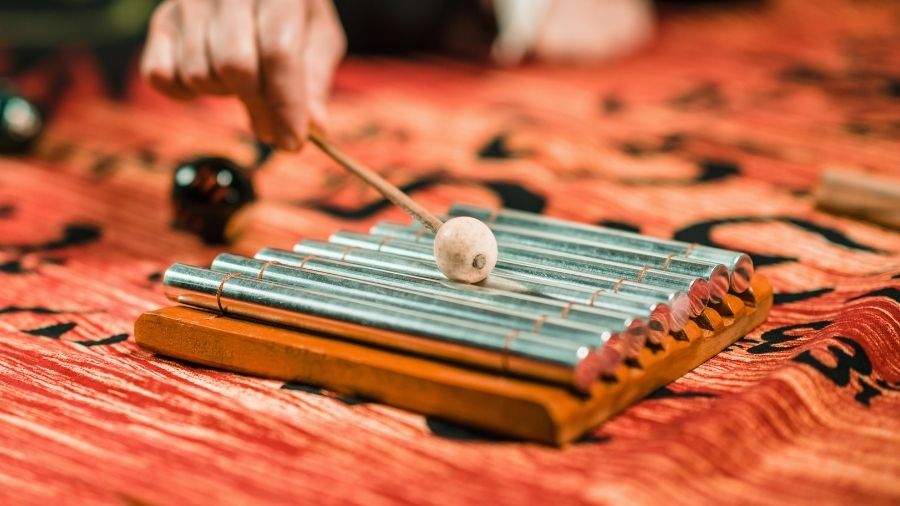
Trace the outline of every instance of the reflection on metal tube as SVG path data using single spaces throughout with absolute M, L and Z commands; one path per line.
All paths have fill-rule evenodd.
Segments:
M 513 210 L 491 210 L 463 204 L 455 204 L 449 212 L 449 216 L 468 216 L 477 218 L 489 224 L 512 227 L 600 243 L 619 246 L 666 255 L 674 254 L 687 258 L 725 265 L 728 269 L 732 288 L 735 292 L 740 293 L 746 290 L 754 273 L 753 263 L 749 256 L 740 252 L 679 241 L 659 239 L 625 231 L 566 221 L 536 214 Z
M 305 239 L 295 245 L 294 251 L 300 255 L 321 257 L 383 269 L 438 280 L 446 279 L 433 263 L 417 259 L 351 247 L 309 239 Z M 567 295 L 560 296 L 560 292 L 571 293 L 573 288 L 562 283 L 548 279 L 531 279 L 527 276 L 522 276 L 504 270 L 503 275 L 509 275 L 509 280 L 516 284 L 528 285 L 529 293 L 538 293 L 543 296 L 559 298 L 588 305 L 598 291 L 598 287 L 574 287 L 578 298 L 567 298 Z M 642 323 L 639 319 L 630 314 L 598 309 L 595 314 L 608 318 L 603 328 L 619 331 L 630 329 L 635 332 Z M 669 313 L 676 325 L 683 325 L 691 315 L 682 313 L 689 313 L 689 304 L 685 294 L 673 294 L 683 304 L 678 307 L 679 315 L 675 317 L 674 310 Z M 655 294 L 657 301 L 667 301 L 670 295 L 662 291 Z M 620 322 L 621 327 L 613 327 L 615 321 Z M 643 334 L 645 339 L 646 330 Z
M 555 317 L 531 314 L 517 310 L 501 308 L 467 301 L 463 299 L 406 290 L 372 282 L 302 269 L 226 253 L 217 256 L 211 264 L 212 270 L 228 273 L 235 272 L 245 276 L 368 302 L 393 305 L 424 314 L 441 315 L 569 339 L 596 346 L 606 341 L 611 334 L 609 330 L 568 321 Z
M 386 305 L 373 304 L 240 276 L 175 263 L 164 274 L 165 295 L 179 303 L 268 322 L 291 326 L 470 365 L 568 385 L 586 392 L 603 372 L 601 354 L 581 343 L 449 318 L 423 315 Z
M 306 270 L 354 278 L 427 294 L 438 294 L 478 303 L 528 312 L 540 316 L 560 317 L 567 321 L 582 323 L 597 328 L 603 328 L 609 321 L 610 315 L 630 315 L 647 320 L 650 340 L 658 341 L 670 331 L 671 314 L 667 305 L 657 302 L 605 293 L 598 293 L 592 307 L 533 295 L 534 291 L 526 284 L 495 277 L 476 285 L 455 282 L 444 279 L 432 279 L 384 270 L 368 266 L 270 248 L 264 248 L 255 255 L 258 260 L 272 261 Z
M 566 284 L 550 277 L 540 275 L 541 269 L 532 269 L 539 276 L 527 276 L 507 268 L 496 270 L 482 285 L 493 286 L 506 290 L 523 292 L 594 307 L 600 309 L 599 301 L 621 300 L 623 304 L 630 300 L 642 300 L 646 304 L 666 303 L 669 310 L 658 311 L 657 314 L 665 314 L 668 319 L 667 326 L 673 330 L 681 330 L 692 315 L 689 297 L 684 292 L 670 293 L 664 291 L 641 288 L 638 294 L 623 293 L 621 289 L 615 294 L 608 288 L 617 284 L 606 284 L 607 288 L 595 285 L 589 287 Z M 346 246 L 309 239 L 305 239 L 294 245 L 294 251 L 301 255 L 309 255 L 436 280 L 447 280 L 433 263 L 416 257 L 423 254 L 410 249 L 409 257 Z M 623 291 L 627 291 L 632 287 L 628 284 Z

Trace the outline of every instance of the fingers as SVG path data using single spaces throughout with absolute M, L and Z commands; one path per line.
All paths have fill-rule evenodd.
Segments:
M 307 93 L 303 53 L 307 35 L 307 3 L 294 0 L 266 0 L 258 4 L 256 17 L 259 54 L 262 72 L 262 82 L 263 92 L 273 120 L 275 140 L 278 147 L 291 151 L 299 150 L 308 132 L 309 115 L 307 109 Z
M 248 112 L 252 128 L 260 140 L 269 144 L 276 144 L 274 121 L 263 96 L 260 82 L 259 63 L 259 55 L 257 49 L 254 2 L 250 0 L 228 2 L 219 2 L 213 12 L 207 42 L 213 72 L 228 90 L 239 97 Z
M 235 94 L 247 109 L 253 130 L 262 141 L 290 151 L 298 151 L 306 138 L 311 120 L 318 128 L 324 128 L 326 120 L 326 102 L 334 71 L 344 54 L 346 41 L 331 0 L 165 0 L 154 14 L 141 65 L 142 75 L 162 92 L 174 98 L 186 99 L 203 94 Z
M 210 22 L 213 12 L 213 4 L 207 0 L 182 0 L 178 5 L 175 15 L 179 35 L 176 46 L 176 52 L 178 76 L 183 85 L 196 94 L 227 94 L 227 90 L 214 74 L 208 57 L 207 44 L 207 33 L 210 27 Z
M 150 25 L 148 39 L 143 52 L 141 64 L 141 73 L 143 78 L 164 94 L 176 99 L 189 99 L 195 95 L 179 81 L 175 53 L 176 38 L 178 33 L 175 16 L 177 5 L 170 0 L 160 5 L 153 16 Z
M 324 130 L 327 122 L 327 115 L 326 106 L 334 72 L 343 57 L 346 50 L 346 39 L 333 5 L 330 0 L 312 0 L 311 5 L 311 19 L 308 38 L 304 56 L 306 72 L 307 100 L 307 105 L 311 121 L 317 128 Z

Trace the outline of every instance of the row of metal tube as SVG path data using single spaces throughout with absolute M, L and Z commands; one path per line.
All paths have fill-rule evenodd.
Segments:
M 383 346 L 568 385 L 586 391 L 599 377 L 611 375 L 626 357 L 636 356 L 647 343 L 660 343 L 669 331 L 679 331 L 690 318 L 702 312 L 708 301 L 718 302 L 730 288 L 737 293 L 747 288 L 753 269 L 746 254 L 668 241 L 508 211 L 494 212 L 468 206 L 454 206 L 449 214 L 473 216 L 489 223 L 498 239 L 501 257 L 491 278 L 476 286 L 447 281 L 434 265 L 430 235 L 416 226 L 380 222 L 369 235 L 338 231 L 326 242 L 305 239 L 296 244 L 293 252 L 266 248 L 249 258 L 228 254 L 219 255 L 208 270 L 176 263 L 164 275 L 168 296 L 183 303 L 255 319 L 341 335 Z M 679 247 L 682 254 L 670 252 Z

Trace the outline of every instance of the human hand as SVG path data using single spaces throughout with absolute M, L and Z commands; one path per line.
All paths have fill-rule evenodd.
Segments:
M 156 88 L 172 98 L 189 99 L 203 94 L 233 95 L 238 97 L 246 108 L 254 132 L 260 140 L 289 151 L 298 151 L 306 138 L 310 123 L 323 129 L 326 121 L 326 105 L 333 73 L 345 53 L 346 41 L 342 27 L 330 0 L 165 0 L 153 15 L 141 65 L 142 75 Z

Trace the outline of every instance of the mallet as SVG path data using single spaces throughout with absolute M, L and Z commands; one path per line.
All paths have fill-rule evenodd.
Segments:
M 487 278 L 496 265 L 498 254 L 498 247 L 495 237 L 488 226 L 477 219 L 469 217 L 456 217 L 443 222 L 417 203 L 410 197 L 375 172 L 352 159 L 316 132 L 309 132 L 309 140 L 340 165 L 373 187 L 389 200 L 400 207 L 436 234 L 434 242 L 434 257 L 440 271 L 449 279 L 469 283 L 476 283 Z

